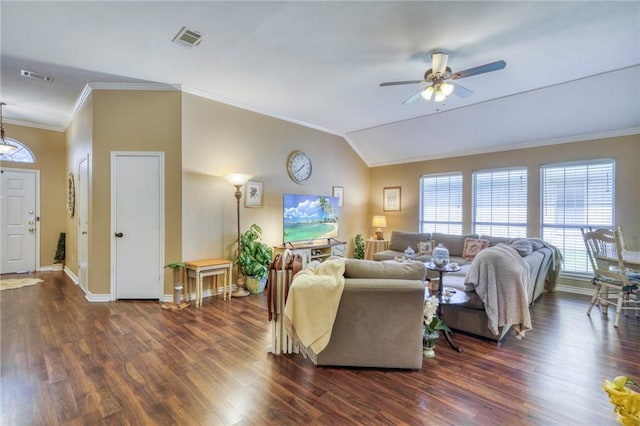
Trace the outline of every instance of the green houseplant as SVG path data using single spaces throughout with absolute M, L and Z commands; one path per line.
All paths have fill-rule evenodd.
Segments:
M 239 266 L 240 270 L 245 277 L 245 285 L 250 293 L 259 293 L 264 291 L 268 274 L 268 268 L 273 256 L 272 248 L 262 241 L 262 229 L 256 224 L 252 224 L 249 229 L 240 235 L 239 247 L 239 251 L 238 255 L 234 261 L 234 265 Z
M 56 251 L 54 257 L 54 262 L 52 263 L 59 265 L 59 269 L 63 269 L 66 256 L 66 233 L 63 232 L 59 234 L 59 236 Z
M 365 255 L 365 246 L 364 241 L 361 234 L 357 234 L 355 237 L 354 254 L 354 258 L 359 259 L 364 259 Z

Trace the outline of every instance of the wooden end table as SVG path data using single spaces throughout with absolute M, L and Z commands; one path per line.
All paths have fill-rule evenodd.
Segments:
M 187 273 L 187 278 L 186 282 L 189 287 L 189 297 L 190 295 L 190 279 L 195 278 L 196 290 L 195 306 L 202 306 L 203 278 L 209 276 L 216 276 L 216 284 L 215 288 L 217 289 L 218 279 L 217 275 L 223 275 L 223 300 L 231 299 L 231 289 L 232 261 L 224 259 L 205 259 L 185 262 L 185 269 Z

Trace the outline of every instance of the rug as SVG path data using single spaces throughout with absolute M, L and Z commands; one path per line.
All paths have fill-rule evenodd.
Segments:
M 27 286 L 31 286 L 43 282 L 43 279 L 33 278 L 18 278 L 14 279 L 4 279 L 0 280 L 0 292 L 5 290 L 21 288 Z

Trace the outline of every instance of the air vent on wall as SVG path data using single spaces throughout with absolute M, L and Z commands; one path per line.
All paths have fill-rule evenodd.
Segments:
M 194 47 L 200 44 L 203 35 L 196 31 L 190 30 L 183 26 L 180 31 L 175 36 L 172 41 L 179 44 L 190 47 Z
M 53 77 L 30 71 L 22 69 L 19 74 L 24 77 L 36 79 L 41 80 L 47 82 L 51 82 L 53 81 Z

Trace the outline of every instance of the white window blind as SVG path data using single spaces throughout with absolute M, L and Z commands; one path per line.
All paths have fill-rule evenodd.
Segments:
M 527 168 L 522 168 L 513 169 L 491 170 L 473 172 L 473 229 L 474 233 L 503 237 L 527 237 Z
M 462 173 L 426 175 L 421 178 L 420 186 L 421 190 L 420 203 L 420 232 L 437 232 L 457 234 L 462 234 L 462 193 L 463 177 Z
M 588 227 L 599 228 L 614 228 L 615 187 L 615 161 L 608 159 L 579 163 L 549 165 L 541 167 L 542 213 L 542 238 L 560 249 L 564 257 L 563 272 L 586 273 L 591 270 L 580 228 Z

